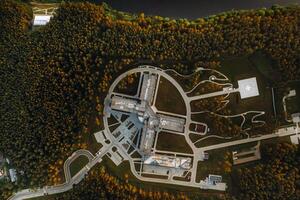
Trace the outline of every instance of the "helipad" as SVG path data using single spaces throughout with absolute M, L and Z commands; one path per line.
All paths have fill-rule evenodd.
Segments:
M 241 99 L 257 96 L 259 95 L 259 92 L 256 79 L 254 76 L 253 78 L 243 79 L 244 80 L 239 80 L 238 83 Z

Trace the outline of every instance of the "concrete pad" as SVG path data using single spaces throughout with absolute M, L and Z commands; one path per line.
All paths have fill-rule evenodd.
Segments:
M 110 151 L 111 156 L 109 156 L 112 161 L 113 161 L 116 166 L 120 165 L 123 160 L 123 157 L 119 156 L 121 155 L 116 152 L 114 152 Z
M 297 144 L 298 146 L 299 142 L 299 136 L 297 135 L 293 135 L 291 136 L 290 137 L 291 141 L 293 144 Z
M 99 143 L 104 143 L 105 139 L 106 141 L 105 134 L 102 132 L 104 131 L 102 131 L 94 133 L 95 138 L 97 139 L 95 140 Z
M 259 92 L 256 79 L 254 76 L 253 78 L 243 79 L 244 80 L 239 80 L 238 83 L 241 99 L 257 96 L 259 95 Z

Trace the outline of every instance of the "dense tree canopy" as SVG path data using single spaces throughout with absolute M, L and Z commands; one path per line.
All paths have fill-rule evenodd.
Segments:
M 184 194 L 180 193 L 174 195 L 166 192 L 152 191 L 147 191 L 130 184 L 126 180 L 122 181 L 115 177 L 110 175 L 105 168 L 101 167 L 92 170 L 87 178 L 83 180 L 83 182 L 78 185 L 72 190 L 63 194 L 58 195 L 52 199 L 61 200 L 79 200 L 86 199 L 93 200 L 104 199 L 137 200 L 143 199 L 144 200 L 162 200 L 160 199 L 169 200 L 184 200 L 188 199 Z
M 28 6 L 7 0 L 2 0 L 0 4 L 0 76 L 1 80 L 0 91 L 0 151 L 10 158 L 19 173 L 18 188 L 38 186 L 51 183 L 51 171 L 49 164 L 61 167 L 62 162 L 57 162 L 67 158 L 74 150 L 86 146 L 82 136 L 83 130 L 89 130 L 88 123 L 101 115 L 102 109 L 101 103 L 113 78 L 123 71 L 140 63 L 153 63 L 162 67 L 170 66 L 185 74 L 191 71 L 202 61 L 213 62 L 217 61 L 222 57 L 243 55 L 252 53 L 257 50 L 262 50 L 273 58 L 278 63 L 273 68 L 283 74 L 280 81 L 300 79 L 299 59 L 300 51 L 299 23 L 300 11 L 299 7 L 284 8 L 274 7 L 270 9 L 265 9 L 250 11 L 224 13 L 213 17 L 193 21 L 181 20 L 171 20 L 157 16 L 148 17 L 143 15 L 133 16 L 112 10 L 105 5 L 98 6 L 87 3 L 66 3 L 61 6 L 49 24 L 32 31 L 28 31 L 32 14 Z M 8 195 L 7 188 L 1 188 L 3 195 Z
M 300 198 L 300 149 L 295 146 L 285 143 L 277 145 L 271 145 L 263 149 L 263 160 L 265 161 L 252 168 L 242 168 L 239 172 L 240 176 L 239 179 L 240 181 L 239 186 L 241 190 L 240 195 L 240 199 L 244 199 L 263 200 L 267 199 L 290 200 L 295 200 Z

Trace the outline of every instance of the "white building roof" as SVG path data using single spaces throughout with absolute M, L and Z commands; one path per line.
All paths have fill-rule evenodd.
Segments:
M 143 76 L 143 80 L 141 92 L 140 98 L 143 100 L 148 101 L 149 104 L 151 104 L 154 96 L 155 88 L 156 90 L 156 85 L 157 75 L 153 74 L 144 74 Z
M 296 95 L 296 90 L 290 90 L 288 96 L 291 97 Z
M 219 175 L 209 174 L 208 180 L 211 184 L 215 183 L 213 184 L 218 183 L 222 182 L 222 176 Z
M 256 79 L 254 76 L 253 78 L 251 78 L 240 80 L 238 81 L 238 85 L 240 93 L 241 99 L 257 96 L 259 95 L 259 92 Z
M 293 144 L 297 144 L 298 146 L 299 142 L 299 136 L 297 135 L 293 135 L 291 136 L 290 137 L 291 141 Z
M 9 171 L 11 182 L 15 182 L 17 179 L 16 170 L 14 169 L 9 169 Z
M 131 112 L 136 113 L 137 101 L 130 99 L 128 99 L 116 96 L 113 96 L 112 99 L 111 104 L 111 108 L 117 110 L 128 112 Z
M 157 165 L 165 167 L 177 168 L 190 169 L 191 167 L 191 158 L 187 157 L 177 157 L 165 155 L 161 155 L 157 154 L 155 155 L 149 156 L 144 162 L 144 164 L 155 165 Z
M 0 167 L 0 179 L 4 177 L 4 169 Z
M 181 132 L 185 131 L 184 130 L 185 123 L 185 119 L 177 117 L 170 116 L 159 114 L 160 122 L 159 127 L 165 129 Z
M 34 18 L 33 25 L 46 25 L 50 20 L 52 16 L 53 15 L 34 15 Z
M 300 113 L 295 113 L 291 115 L 292 117 L 292 121 L 295 123 L 300 123 Z

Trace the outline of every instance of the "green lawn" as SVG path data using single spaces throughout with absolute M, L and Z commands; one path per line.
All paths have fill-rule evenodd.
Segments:
M 181 95 L 174 85 L 166 79 L 162 77 L 161 76 L 157 94 L 156 105 L 155 103 L 156 108 L 160 111 L 170 112 L 183 115 L 186 115 L 186 109 L 184 101 Z
M 78 173 L 89 161 L 87 157 L 86 156 L 82 156 L 82 155 L 80 156 L 73 161 L 70 165 L 70 172 L 72 177 Z
M 185 153 L 193 153 L 192 149 L 186 141 L 184 136 L 182 135 L 175 134 L 166 132 L 160 132 L 158 135 L 158 141 L 157 139 L 156 149 L 158 150 L 171 151 Z

